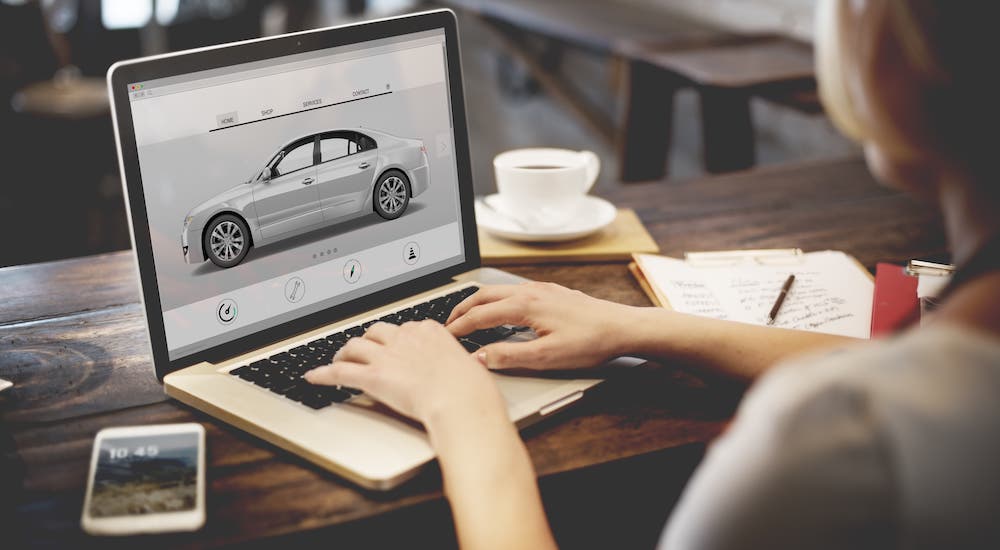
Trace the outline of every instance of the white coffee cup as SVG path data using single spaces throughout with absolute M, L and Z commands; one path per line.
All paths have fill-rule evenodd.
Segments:
M 594 152 L 549 148 L 531 148 L 504 152 L 494 158 L 495 175 L 498 192 L 498 208 L 503 214 L 517 218 L 522 225 L 545 227 L 563 224 L 573 217 L 585 196 L 596 182 L 600 169 L 600 159 Z

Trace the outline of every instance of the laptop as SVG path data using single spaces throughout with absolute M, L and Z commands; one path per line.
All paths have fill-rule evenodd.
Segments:
M 395 414 L 355 388 L 312 386 L 300 378 L 304 372 L 329 362 L 338 349 L 378 320 L 397 324 L 420 319 L 446 320 L 452 308 L 484 284 L 518 283 L 525 279 L 480 265 L 456 19 L 451 11 L 441 10 L 353 25 L 304 32 L 116 63 L 107 72 L 118 152 L 155 372 L 169 396 L 300 456 L 366 488 L 386 491 L 409 479 L 435 458 L 422 427 Z M 513 422 L 524 427 L 576 402 L 601 380 L 495 374 Z M 524 327 L 502 326 L 472 334 L 460 341 L 471 352 L 492 341 L 534 338 Z M 637 358 L 617 358 L 617 364 L 635 365 Z

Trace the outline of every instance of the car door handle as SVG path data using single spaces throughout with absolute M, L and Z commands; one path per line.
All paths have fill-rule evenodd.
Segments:
M 302 181 L 303 186 L 304 185 L 308 185 L 314 182 L 314 179 L 310 177 L 306 178 Z
M 363 162 L 357 167 L 360 169 L 366 169 L 370 167 L 370 164 L 367 162 Z

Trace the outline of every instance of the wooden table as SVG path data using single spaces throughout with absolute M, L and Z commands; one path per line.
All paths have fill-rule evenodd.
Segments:
M 92 438 L 103 426 L 194 421 L 205 424 L 208 435 L 208 523 L 201 533 L 99 542 L 103 546 L 210 546 L 254 540 L 266 546 L 291 543 L 393 545 L 419 540 L 431 547 L 454 545 L 448 508 L 441 494 L 439 473 L 432 469 L 390 494 L 366 493 L 308 463 L 167 398 L 155 380 L 149 358 L 130 251 L 63 261 L 0 269 L 0 377 L 14 380 L 16 387 L 0 395 L 0 441 L 6 461 L 1 470 L 0 501 L 14 510 L 0 513 L 11 525 L 3 529 L 5 548 L 13 535 L 36 545 L 71 547 L 97 543 L 80 533 L 78 523 Z M 524 433 L 558 539 L 563 546 L 651 547 L 673 502 L 708 442 L 720 432 L 737 402 L 736 393 L 669 367 L 652 367 L 613 378 L 599 394 L 556 418 Z M 869 268 L 878 260 L 903 261 L 912 257 L 939 257 L 945 249 L 937 214 L 894 192 L 878 187 L 857 158 L 766 169 L 691 182 L 634 184 L 606 195 L 619 205 L 635 208 L 666 254 L 678 254 L 685 250 L 800 246 L 808 250 L 834 248 L 850 252 Z M 597 296 L 631 304 L 649 304 L 623 264 L 512 267 L 517 274 L 572 286 Z

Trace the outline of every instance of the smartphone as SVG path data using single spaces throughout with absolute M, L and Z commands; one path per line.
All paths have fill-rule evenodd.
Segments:
M 102 535 L 120 535 L 198 530 L 205 523 L 205 431 L 199 423 L 107 428 L 99 432 L 95 439 L 81 521 L 82 527 L 86 533 Z

